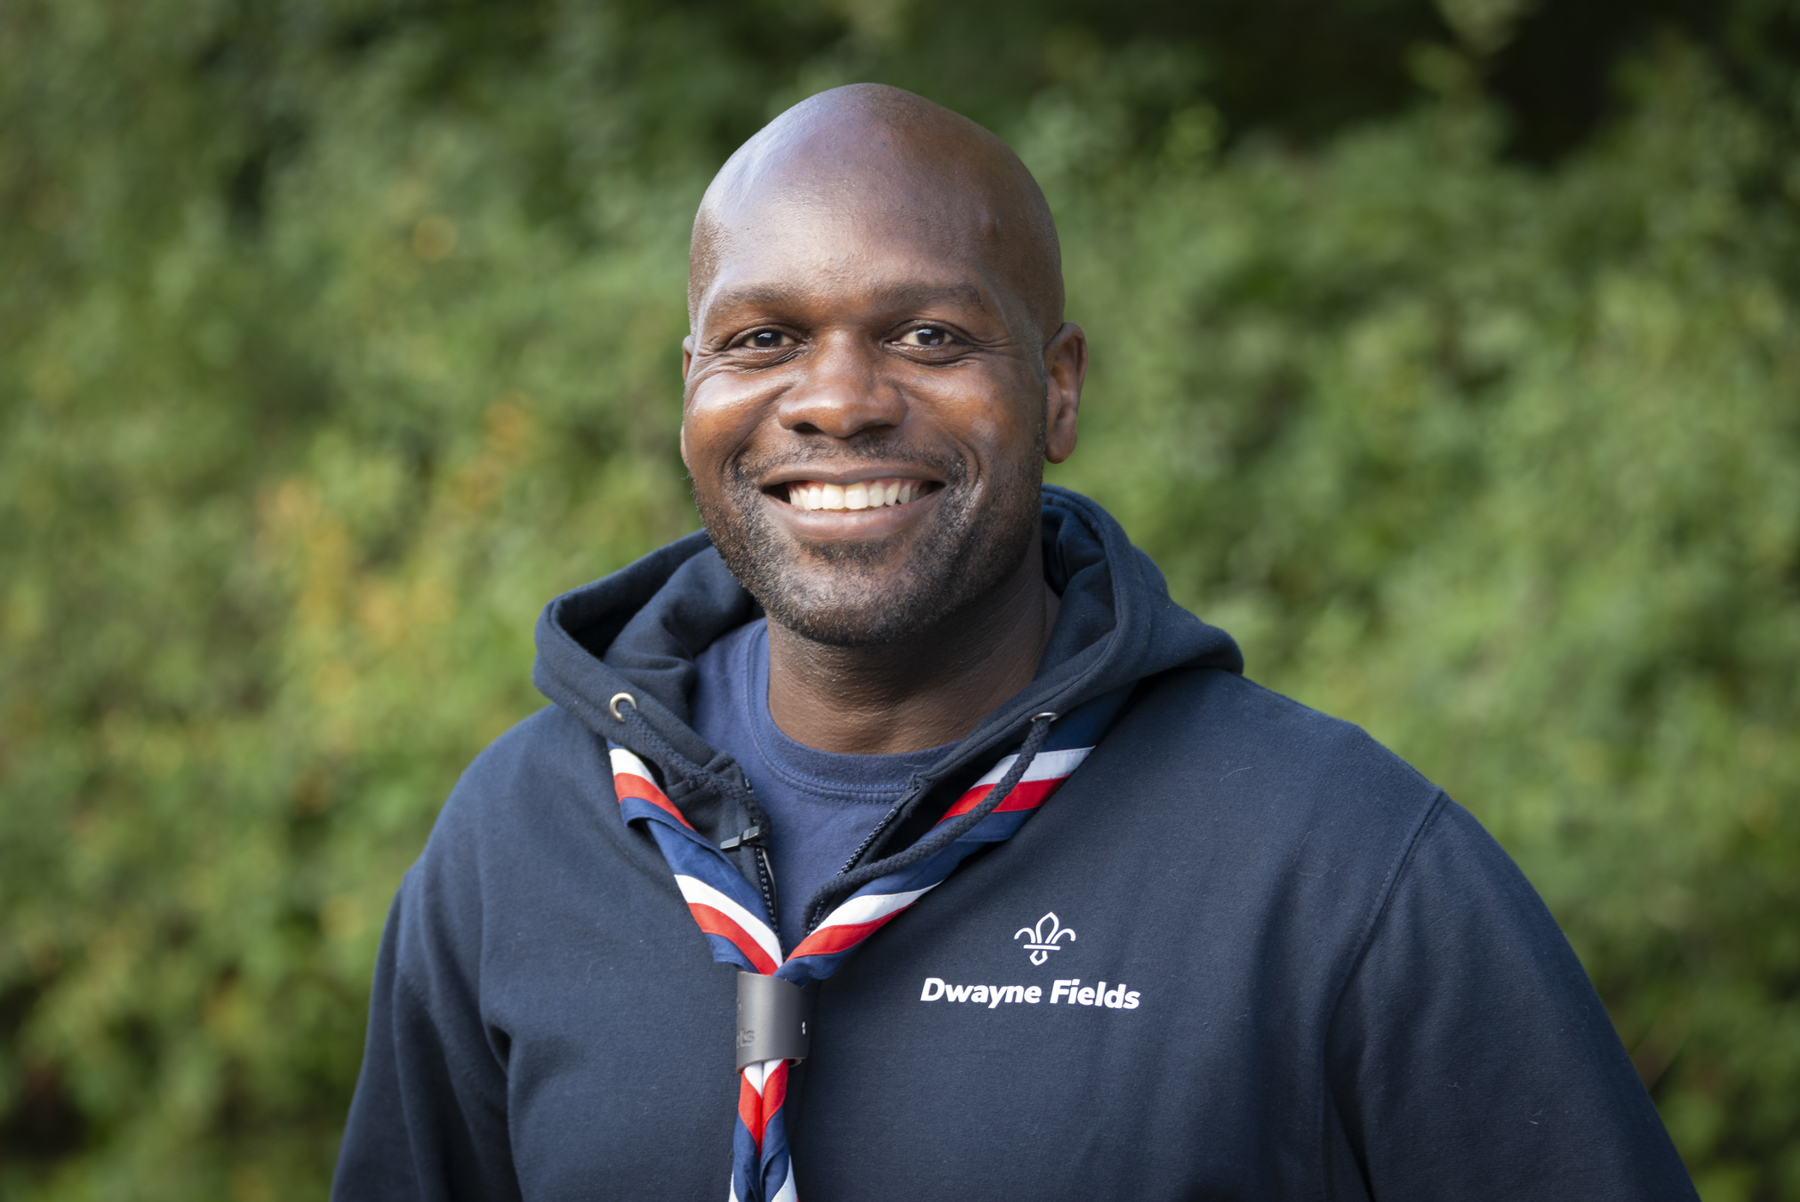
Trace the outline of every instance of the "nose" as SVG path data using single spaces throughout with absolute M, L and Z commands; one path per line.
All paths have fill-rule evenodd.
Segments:
M 784 394 L 778 407 L 778 418 L 783 427 L 800 434 L 818 433 L 845 440 L 870 431 L 899 426 L 905 417 L 906 403 L 899 386 L 882 372 L 882 351 L 849 333 L 825 336 L 796 364 L 801 378 Z

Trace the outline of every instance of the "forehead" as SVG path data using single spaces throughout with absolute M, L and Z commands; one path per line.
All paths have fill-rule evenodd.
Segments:
M 955 188 L 920 187 L 916 179 L 824 178 L 719 206 L 705 232 L 706 285 L 698 300 L 701 313 L 729 304 L 804 298 L 894 297 L 986 307 L 1004 303 L 1014 290 L 1006 273 L 1000 224 L 980 197 Z

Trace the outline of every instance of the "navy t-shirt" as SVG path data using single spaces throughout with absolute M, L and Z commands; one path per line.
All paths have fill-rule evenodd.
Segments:
M 777 888 L 778 932 L 785 950 L 791 951 L 804 935 L 804 907 L 815 891 L 839 871 L 889 809 L 907 793 L 913 777 L 942 755 L 947 747 L 895 754 L 867 755 L 833 753 L 805 746 L 785 735 L 774 722 L 768 706 L 769 652 L 766 619 L 757 619 L 722 636 L 695 658 L 698 677 L 691 704 L 692 728 L 712 746 L 731 755 L 747 775 L 758 800 L 771 819 L 769 854 Z

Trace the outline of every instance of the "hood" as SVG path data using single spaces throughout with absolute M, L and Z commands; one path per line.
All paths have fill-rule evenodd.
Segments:
M 722 634 L 761 615 L 761 608 L 730 573 L 703 531 L 674 542 L 611 575 L 558 597 L 545 608 L 537 625 L 534 683 L 549 699 L 598 733 L 635 751 L 666 772 L 665 791 L 698 830 L 716 842 L 738 832 L 760 815 L 745 812 L 740 772 L 728 757 L 707 745 L 688 725 L 688 700 L 696 679 L 695 656 Z M 1031 716 L 1044 711 L 1066 713 L 1083 702 L 1176 667 L 1204 667 L 1242 672 L 1242 659 L 1234 640 L 1174 603 L 1161 572 L 1099 505 L 1072 491 L 1048 485 L 1043 490 L 1042 533 L 1046 577 L 1063 600 L 1035 680 L 986 718 L 919 778 L 907 806 L 929 812 L 934 797 L 947 806 L 957 783 L 973 778 L 1023 738 Z M 690 765 L 662 764 L 655 748 L 639 747 L 608 704 L 619 693 L 630 693 L 647 724 Z

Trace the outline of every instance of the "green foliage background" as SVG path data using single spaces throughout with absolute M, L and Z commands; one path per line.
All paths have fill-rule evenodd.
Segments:
M 1510 0 L 1290 0 L 1189 5 L 999 2 L 952 14 L 902 0 L 495 2 L 468 0 L 14 0 L 0 8 L 0 1197 L 26 1199 L 297 1199 L 322 1193 L 358 1063 L 368 976 L 386 903 L 462 764 L 532 708 L 530 626 L 543 601 L 694 527 L 675 444 L 687 222 L 710 171 L 770 114 L 818 88 L 869 77 L 919 89 L 1007 136 L 1043 180 L 1063 227 L 1071 305 L 1096 347 L 1080 452 L 1055 478 L 1097 496 L 1164 565 L 1179 598 L 1241 637 L 1255 678 L 1369 728 L 1469 805 L 1521 862 L 1575 942 L 1707 1200 L 1800 1199 L 1800 101 L 1800 12 L 1787 0 L 1529 6 Z

